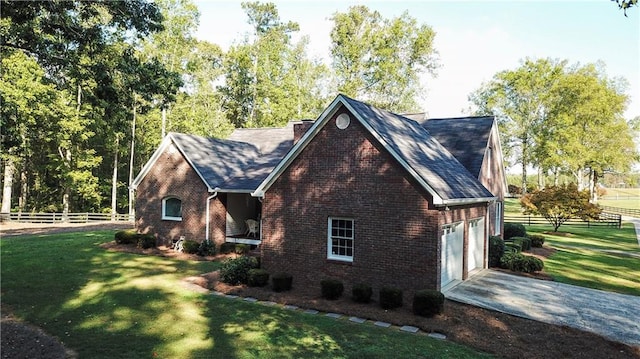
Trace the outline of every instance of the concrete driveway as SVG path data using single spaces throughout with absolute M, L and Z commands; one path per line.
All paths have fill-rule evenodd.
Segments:
M 448 299 L 534 320 L 557 325 L 563 325 L 599 334 L 612 340 L 640 347 L 640 297 L 596 290 L 550 281 L 532 279 L 490 270 L 483 270 L 482 272 L 450 289 L 444 293 Z

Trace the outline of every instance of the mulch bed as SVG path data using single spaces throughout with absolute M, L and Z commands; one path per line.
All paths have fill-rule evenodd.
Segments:
M 321 298 L 319 288 L 295 283 L 291 291 L 279 293 L 274 292 L 267 287 L 257 288 L 243 286 L 231 286 L 218 281 L 218 272 L 211 272 L 199 276 L 186 278 L 184 284 L 236 295 L 327 312 L 331 312 L 399 325 L 409 325 L 417 327 L 427 333 L 440 333 L 446 335 L 447 339 L 503 358 L 640 358 L 640 347 L 633 347 L 606 339 L 598 335 L 567 327 L 553 325 L 521 318 L 447 300 L 444 312 L 432 318 L 425 318 L 413 315 L 410 304 L 394 310 L 384 310 L 374 301 L 368 304 L 355 303 L 350 298 L 350 294 L 346 291 L 340 299 L 332 301 Z M 7 328 L 3 317 L 2 328 L 2 358 L 6 357 L 5 346 L 18 347 L 22 346 L 26 355 L 18 353 L 9 357 L 51 358 L 51 355 L 39 356 L 28 351 L 34 346 L 33 338 L 42 338 L 40 343 L 48 337 L 36 328 L 25 325 L 12 325 Z M 124 251 L 148 255 L 156 255 L 185 260 L 220 260 L 233 255 L 220 255 L 205 258 L 194 255 L 179 253 L 165 247 L 144 250 L 111 242 L 103 245 L 106 250 Z M 541 258 L 548 256 L 553 250 L 549 248 L 535 249 L 531 254 Z M 532 276 L 549 281 L 550 277 L 543 273 Z M 20 326 L 27 332 L 21 333 Z M 29 340 L 20 340 L 21 337 Z

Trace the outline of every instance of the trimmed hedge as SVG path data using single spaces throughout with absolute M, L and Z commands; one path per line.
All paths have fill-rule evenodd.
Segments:
M 491 236 L 489 237 L 488 266 L 491 267 L 500 267 L 500 259 L 503 255 L 505 251 L 505 243 L 500 236 Z
M 248 285 L 252 287 L 262 287 L 268 284 L 269 280 L 269 274 L 266 270 L 257 268 L 253 268 L 248 271 Z
M 353 301 L 360 303 L 366 303 L 370 302 L 373 292 L 372 287 L 369 285 L 364 283 L 355 284 L 352 288 L 352 297 Z
M 233 285 L 240 284 L 247 284 L 249 279 L 249 270 L 257 268 L 257 261 L 254 257 L 242 256 L 240 257 L 223 261 L 220 270 L 220 277 L 223 282 Z
M 140 235 L 140 234 L 137 233 L 136 229 L 130 229 L 126 230 L 122 230 L 115 233 L 114 238 L 115 242 L 119 244 L 137 244 L 138 239 Z
M 292 275 L 291 275 L 287 273 L 277 273 L 272 276 L 272 287 L 275 292 L 280 292 L 290 290 L 292 287 Z
M 210 256 L 215 255 L 216 251 L 216 247 L 212 240 L 203 240 L 200 244 L 197 251 L 198 255 L 203 256 Z
M 332 279 L 324 279 L 326 280 L 321 280 L 320 285 L 321 283 L 321 289 L 322 297 L 329 300 L 335 300 L 339 298 L 342 294 L 344 290 L 344 287 L 342 282 L 338 280 Z
M 388 287 L 384 287 L 380 289 L 379 296 L 380 304 L 383 309 L 391 309 L 401 307 L 403 302 L 402 297 L 403 292 L 400 289 Z
M 531 256 L 526 256 L 520 253 L 506 253 L 501 259 L 501 267 L 507 269 L 514 271 L 527 273 L 531 273 L 535 272 L 540 271 L 544 268 L 544 263 L 539 259 L 535 257 Z
M 531 246 L 539 248 L 542 247 L 545 241 L 545 237 L 542 235 L 534 234 L 528 235 L 531 241 Z
M 506 240 L 510 239 L 514 237 L 526 237 L 526 230 L 523 224 L 517 223 L 504 223 L 504 239 Z
M 200 243 L 194 240 L 185 240 L 183 243 L 183 252 L 189 254 L 194 254 L 198 253 L 198 248 L 199 250 Z
M 425 289 L 426 290 L 421 290 L 415 293 L 413 300 L 413 313 L 421 316 L 430 317 L 434 315 L 442 313 L 444 308 L 444 304 L 445 296 L 439 291 L 435 290 Z
M 156 247 L 156 240 L 155 235 L 151 234 L 140 234 L 138 238 L 137 243 L 137 247 L 145 249 L 152 248 Z
M 249 252 L 250 248 L 250 245 L 237 243 L 233 243 L 225 242 L 220 247 L 220 253 L 226 254 L 231 253 L 233 253 L 243 255 Z

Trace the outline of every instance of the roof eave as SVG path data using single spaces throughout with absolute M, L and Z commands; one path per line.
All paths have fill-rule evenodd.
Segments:
M 497 197 L 493 196 L 493 197 L 468 198 L 442 200 L 444 201 L 440 204 L 434 204 L 437 206 L 453 206 L 470 204 L 485 203 L 492 202 L 497 200 Z

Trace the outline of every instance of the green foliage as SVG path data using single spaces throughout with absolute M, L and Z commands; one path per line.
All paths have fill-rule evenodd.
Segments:
M 353 301 L 360 303 L 366 303 L 370 302 L 373 292 L 372 287 L 365 283 L 357 283 L 352 288 L 352 297 Z
M 292 287 L 292 282 L 293 278 L 291 274 L 285 273 L 277 273 L 272 276 L 272 289 L 276 292 L 289 291 Z
M 246 244 L 234 243 L 226 242 L 221 245 L 220 249 L 220 253 L 226 254 L 231 253 L 239 254 L 242 255 L 247 254 L 250 250 L 250 246 Z
M 442 312 L 444 308 L 444 303 L 445 297 L 440 291 L 434 290 L 426 289 L 418 291 L 414 294 L 413 303 L 412 309 L 414 314 L 427 317 L 431 317 Z
M 586 191 L 578 191 L 576 184 L 569 184 L 567 185 L 547 187 L 541 190 L 537 190 L 521 198 L 521 203 L 525 210 L 525 214 L 542 215 L 554 228 L 554 232 L 557 232 L 559 227 L 565 222 L 572 218 L 580 218 L 584 220 L 595 219 L 599 217 L 601 211 L 599 207 L 589 202 L 589 193 Z
M 513 237 L 525 237 L 526 235 L 526 230 L 524 226 L 524 225 L 517 223 L 504 223 L 504 239 L 507 240 L 512 238 Z
M 228 259 L 223 262 L 220 271 L 220 277 L 223 282 L 233 285 L 241 284 L 247 284 L 249 279 L 249 270 L 257 268 L 257 260 L 253 257 L 245 256 L 241 256 L 233 259 Z
M 198 250 L 200 246 L 200 243 L 194 240 L 185 240 L 183 244 L 183 252 L 186 253 L 190 254 L 194 254 L 198 253 Z
M 342 282 L 338 280 L 332 279 L 325 279 L 320 281 L 322 297 L 329 300 L 335 300 L 339 298 L 342 294 L 344 290 L 344 287 Z
M 527 236 L 530 238 L 531 242 L 531 246 L 534 247 L 541 248 L 543 245 L 545 241 L 545 237 L 543 235 L 535 234 L 528 234 Z
M 205 239 L 199 245 L 197 253 L 201 256 L 211 256 L 216 254 L 216 247 L 212 240 Z
M 248 276 L 248 285 L 252 287 L 262 287 L 267 285 L 269 281 L 269 274 L 266 270 L 257 268 L 249 269 Z
M 509 270 L 527 273 L 531 273 L 535 272 L 540 271 L 544 268 L 544 264 L 541 260 L 537 258 L 532 256 L 528 256 L 518 253 L 508 252 L 510 253 L 505 253 L 501 260 L 501 267 Z
M 127 230 L 122 230 L 115 233 L 114 238 L 115 242 L 119 244 L 133 244 L 138 242 L 138 239 L 141 235 L 137 233 L 136 229 L 129 229 Z
M 393 111 L 411 111 L 418 108 L 418 96 L 422 91 L 419 79 L 421 74 L 434 72 L 437 66 L 433 44 L 435 33 L 428 25 L 420 24 L 406 12 L 399 16 L 391 19 L 383 19 L 379 12 L 371 10 L 363 5 L 350 7 L 346 13 L 335 13 L 332 18 L 334 24 L 331 34 L 332 45 L 331 50 L 333 67 L 338 78 L 338 91 L 347 95 L 363 99 L 379 107 Z
M 403 302 L 403 294 L 402 290 L 396 288 L 388 287 L 382 287 L 379 292 L 379 298 L 380 306 L 384 309 L 392 309 L 397 308 L 402 306 Z
M 488 267 L 498 267 L 500 264 L 500 259 L 503 255 L 505 251 L 505 244 L 502 238 L 498 236 L 489 236 L 488 263 Z
M 531 248 L 531 242 L 530 238 L 526 237 L 512 237 L 510 240 L 516 245 L 523 251 L 529 251 Z
M 150 248 L 154 248 L 156 245 L 156 240 L 155 235 L 151 234 L 140 234 L 138 238 L 136 243 L 138 248 L 146 249 Z

